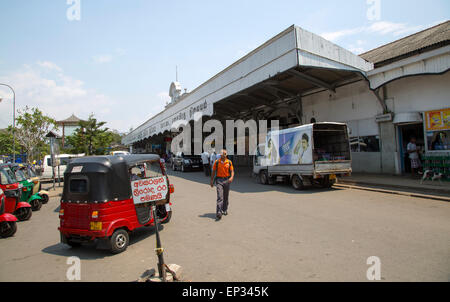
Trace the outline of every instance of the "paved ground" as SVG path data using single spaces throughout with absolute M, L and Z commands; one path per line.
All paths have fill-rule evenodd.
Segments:
M 421 183 L 421 176 L 417 175 L 413 177 L 410 174 L 406 175 L 390 175 L 380 174 L 358 173 L 352 173 L 352 176 L 339 178 L 339 183 L 344 184 L 355 184 L 360 186 L 377 187 L 394 190 L 431 195 L 436 196 L 446 197 L 450 200 L 450 182 L 446 181 L 437 181 L 426 180 Z
M 208 181 L 201 173 L 182 173 L 177 172 L 170 178 L 176 189 L 173 201 L 174 215 L 171 221 L 161 232 L 167 262 L 182 265 L 187 279 L 194 281 L 366 281 L 367 260 L 368 256 L 378 256 L 381 260 L 382 279 L 388 281 L 450 281 L 450 204 L 445 202 L 365 191 L 340 189 L 324 190 L 319 188 L 297 193 L 287 185 L 263 186 L 246 177 L 238 177 L 232 191 L 230 215 L 219 222 L 214 222 L 215 200 L 215 191 L 207 185 Z M 79 256 L 82 260 L 82 281 L 134 281 L 148 268 L 156 266 L 154 230 L 148 228 L 140 229 L 131 236 L 132 243 L 125 253 L 113 256 L 106 251 L 98 250 L 91 246 L 73 250 L 59 242 L 59 235 L 57 231 L 59 199 L 55 197 L 27 222 L 21 222 L 16 237 L 0 240 L 0 281 L 62 281 L 66 280 L 67 256 Z

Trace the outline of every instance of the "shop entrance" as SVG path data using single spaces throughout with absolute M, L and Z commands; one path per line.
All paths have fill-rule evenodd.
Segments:
M 409 157 L 407 151 L 407 145 L 410 141 L 411 137 L 415 136 L 417 140 L 416 144 L 419 149 L 423 151 L 425 150 L 423 123 L 410 123 L 406 124 L 398 124 L 398 132 L 400 151 L 400 155 L 401 169 L 402 173 L 411 173 L 411 167 Z

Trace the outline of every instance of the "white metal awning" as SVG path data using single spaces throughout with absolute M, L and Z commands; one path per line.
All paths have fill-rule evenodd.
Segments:
M 361 74 L 365 77 L 367 72 L 373 69 L 373 64 L 319 36 L 293 25 L 251 52 L 204 83 L 188 94 L 182 96 L 163 111 L 150 119 L 122 139 L 124 144 L 129 145 L 139 141 L 171 130 L 172 124 L 180 120 L 193 121 L 196 111 L 208 116 L 213 116 L 215 104 L 228 98 L 238 95 L 244 91 L 261 84 L 270 85 L 269 80 L 281 75 L 285 75 L 291 78 L 286 81 L 286 88 L 274 87 L 268 87 L 277 94 L 277 90 L 295 94 L 314 89 L 320 88 L 334 90 L 337 82 L 355 73 Z M 248 95 L 244 102 L 250 102 Z M 258 101 L 253 95 L 253 102 Z

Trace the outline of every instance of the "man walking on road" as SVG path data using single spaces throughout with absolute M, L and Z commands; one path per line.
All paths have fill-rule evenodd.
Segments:
M 217 199 L 216 218 L 216 222 L 222 218 L 222 215 L 228 215 L 228 209 L 229 201 L 228 201 L 230 186 L 233 181 L 234 177 L 234 168 L 232 163 L 227 157 L 227 150 L 222 150 L 220 159 L 216 160 L 212 168 L 211 181 L 210 185 L 213 187 L 215 181 L 217 192 Z

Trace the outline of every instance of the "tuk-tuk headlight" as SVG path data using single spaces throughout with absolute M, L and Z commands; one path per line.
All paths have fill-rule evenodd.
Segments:
M 64 216 L 64 209 L 60 209 L 59 214 L 59 216 Z
M 98 211 L 93 211 L 91 216 L 93 219 L 97 219 L 98 217 Z
M 102 222 L 90 222 L 90 230 L 97 231 L 101 231 L 102 229 Z

